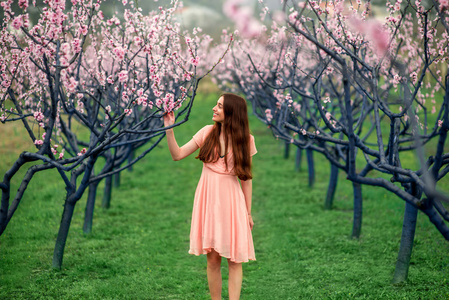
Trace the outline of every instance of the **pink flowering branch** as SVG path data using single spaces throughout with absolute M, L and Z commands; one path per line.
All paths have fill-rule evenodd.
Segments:
M 37 150 L 35 154 L 24 151 L 0 184 L 2 191 L 0 214 L 0 235 L 5 230 L 21 199 L 29 181 L 35 173 L 53 168 L 57 169 L 66 187 L 67 193 L 60 229 L 54 251 L 53 266 L 60 268 L 73 210 L 86 189 L 96 190 L 99 180 L 115 175 L 136 163 L 148 154 L 165 137 L 161 116 L 166 112 L 177 111 L 179 120 L 177 126 L 187 121 L 195 98 L 199 81 L 212 71 L 219 61 L 205 60 L 212 39 L 206 35 L 199 35 L 197 29 L 192 44 L 186 47 L 180 38 L 187 35 L 172 18 L 179 4 L 176 0 L 168 9 L 162 8 L 145 16 L 130 2 L 131 9 L 126 9 L 122 20 L 116 15 L 106 18 L 101 9 L 101 1 L 95 3 L 73 0 L 71 9 L 66 10 L 64 1 L 49 0 L 45 4 L 37 24 L 31 27 L 26 21 L 27 2 L 19 2 L 25 13 L 16 16 L 11 13 L 9 1 L 1 3 L 7 13 L 4 22 L 10 26 L 0 34 L 1 45 L 0 70 L 0 118 L 3 123 L 21 120 Z M 10 203 L 10 184 L 19 169 L 28 167 L 28 172 L 14 201 Z M 92 224 L 94 193 L 89 192 L 84 231 L 88 234 Z M 94 167 L 101 156 L 105 162 L 100 171 Z M 141 155 L 133 158 L 133 152 L 145 146 Z M 90 134 L 86 140 L 81 139 L 80 129 Z M 29 167 L 30 161 L 42 163 Z
M 430 98 L 435 98 L 439 88 L 447 89 L 440 75 L 441 62 L 447 61 L 442 55 L 447 54 L 447 44 L 444 39 L 448 32 L 436 34 L 441 17 L 433 20 L 426 18 L 433 8 L 425 10 L 418 1 L 416 13 L 421 22 L 413 23 L 413 16 L 410 10 L 414 8 L 408 0 L 402 7 L 400 1 L 388 8 L 390 15 L 384 24 L 368 19 L 369 7 L 360 14 L 358 9 L 350 6 L 349 11 L 357 15 L 352 19 L 353 26 L 348 26 L 349 14 L 340 9 L 330 18 L 330 10 L 321 6 L 329 4 L 312 0 L 301 6 L 294 4 L 286 23 L 294 31 L 281 41 L 279 27 L 273 22 L 267 46 L 247 41 L 237 42 L 246 46 L 247 52 L 234 53 L 234 65 L 221 70 L 216 80 L 232 90 L 243 92 L 251 103 L 258 118 L 269 126 L 275 136 L 289 143 L 323 153 L 333 165 L 337 163 L 354 183 L 382 186 L 425 212 L 445 238 L 449 239 L 449 231 L 446 224 L 437 221 L 447 215 L 435 213 L 432 200 L 449 201 L 448 197 L 435 189 L 436 179 L 447 172 L 440 169 L 449 163 L 444 157 L 443 148 L 438 148 L 436 154 L 441 162 L 433 167 L 439 170 L 430 179 L 428 167 L 436 162 L 430 159 L 421 161 L 421 169 L 409 172 L 401 168 L 399 160 L 399 152 L 413 150 L 419 153 L 423 147 L 436 137 L 446 140 L 440 129 L 444 127 L 445 104 L 438 111 L 434 100 L 426 102 L 424 89 L 430 89 L 424 80 L 430 75 L 437 81 Z M 389 181 L 365 177 L 374 171 L 392 175 L 392 181 L 399 182 L 404 186 L 402 190 Z M 361 150 L 367 160 L 364 168 L 356 167 L 355 149 Z M 386 137 L 381 123 L 385 119 L 390 120 L 391 128 Z M 428 128 L 430 107 L 433 115 L 437 112 L 434 125 Z M 332 134 L 343 134 L 345 139 L 332 138 Z M 369 138 L 374 135 L 376 144 L 368 143 Z M 416 188 L 425 193 L 425 197 L 415 193 Z M 368 132 L 362 135 L 362 128 L 368 127 Z M 298 112 L 293 107 L 300 107 Z

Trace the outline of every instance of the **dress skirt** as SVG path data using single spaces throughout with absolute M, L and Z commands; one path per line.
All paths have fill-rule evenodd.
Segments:
M 189 253 L 196 255 L 207 254 L 213 249 L 221 256 L 229 259 L 233 262 L 240 263 L 255 259 L 254 247 L 244 195 L 239 182 L 237 176 L 229 174 L 217 173 L 207 166 L 209 164 L 203 164 L 203 170 L 195 194 L 191 223 L 190 240 L 190 248 Z

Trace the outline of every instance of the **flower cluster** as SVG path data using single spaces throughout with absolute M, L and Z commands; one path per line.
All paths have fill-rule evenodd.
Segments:
M 12 1 L 2 1 L 1 5 L 6 13 L 3 21 L 9 25 L 0 34 L 1 55 L 0 60 L 0 92 L 7 96 L 9 88 L 20 105 L 7 110 L 4 101 L 0 103 L 0 121 L 17 120 L 13 117 L 20 114 L 32 116 L 29 121 L 39 124 L 34 129 L 39 130 L 51 128 L 52 139 L 57 140 L 59 147 L 48 147 L 53 150 L 69 147 L 63 136 L 68 128 L 63 114 L 69 114 L 75 118 L 77 123 L 93 131 L 106 129 L 110 126 L 125 119 L 129 127 L 142 121 L 142 127 L 150 124 L 152 118 L 159 120 L 162 113 L 179 109 L 189 97 L 199 75 L 207 72 L 216 56 L 207 55 L 212 39 L 198 28 L 189 33 L 182 30 L 174 15 L 183 5 L 175 0 L 169 8 L 162 7 L 144 16 L 132 1 L 125 6 L 123 17 L 116 14 L 108 17 L 102 12 L 103 0 L 94 1 L 72 0 L 70 8 L 66 8 L 65 0 L 45 0 L 37 23 L 30 26 L 27 10 L 33 1 L 19 0 L 18 5 L 24 12 L 13 14 L 11 7 Z M 50 91 L 49 86 L 57 86 L 60 92 L 56 94 Z M 34 143 L 39 147 L 46 139 L 35 139 Z M 160 122 L 153 122 L 151 126 L 159 126 Z M 89 119 L 93 116 L 98 119 L 94 122 Z

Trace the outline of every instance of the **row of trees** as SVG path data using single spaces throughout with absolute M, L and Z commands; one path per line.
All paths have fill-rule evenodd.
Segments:
M 222 88 L 243 93 L 251 103 L 256 116 L 272 130 L 274 136 L 307 151 L 310 171 L 313 151 L 322 154 L 330 163 L 331 168 L 328 194 L 325 207 L 330 208 L 337 183 L 338 171 L 343 171 L 353 184 L 354 198 L 353 238 L 360 237 L 362 222 L 362 185 L 378 186 L 394 194 L 406 203 L 400 250 L 393 282 L 400 282 L 406 280 L 412 248 L 418 210 L 425 213 L 445 239 L 449 240 L 449 213 L 444 203 L 449 203 L 449 197 L 438 189 L 438 185 L 449 171 L 449 153 L 445 147 L 449 125 L 449 78 L 447 73 L 449 34 L 448 6 L 443 2 L 399 1 L 386 3 L 386 19 L 382 22 L 372 17 L 370 2 L 320 1 L 308 0 L 304 2 L 284 1 L 284 11 L 271 13 L 267 7 L 262 8 L 262 17 L 271 16 L 268 28 L 260 22 L 258 39 L 240 39 L 232 50 L 232 58 L 220 66 L 215 79 Z M 245 9 L 239 1 L 228 1 L 228 10 L 236 14 Z M 403 162 L 404 153 L 411 151 L 415 154 L 419 163 L 410 165 Z M 241 27 L 242 33 L 254 37 L 254 30 L 248 31 Z
M 449 94 L 447 70 L 449 35 L 447 5 L 443 2 L 397 2 L 387 4 L 387 16 L 384 23 L 371 18 L 371 3 L 335 1 L 284 2 L 283 12 L 272 12 L 264 6 L 261 18 L 271 18 L 268 27 L 264 26 L 238 1 L 226 1 L 225 11 L 236 23 L 242 36 L 259 38 L 239 40 L 224 64 L 219 63 L 230 46 L 233 36 L 224 32 L 221 44 L 211 49 L 212 39 L 195 28 L 191 33 L 183 32 L 173 17 L 180 5 L 175 0 L 170 8 L 162 8 L 145 16 L 130 2 L 121 16 L 104 17 L 102 1 L 73 0 L 71 8 L 65 8 L 65 1 L 47 0 L 36 24 L 29 24 L 27 0 L 20 0 L 20 13 L 13 13 L 10 2 L 1 2 L 5 15 L 0 35 L 0 74 L 1 78 L 0 119 L 2 123 L 13 122 L 25 127 L 36 152 L 23 151 L 1 180 L 0 231 L 2 235 L 17 208 L 30 181 L 37 172 L 57 169 L 67 191 L 61 223 L 54 251 L 53 266 L 60 268 L 74 207 L 89 187 L 84 228 L 85 233 L 91 232 L 96 190 L 101 179 L 106 179 L 105 195 L 110 195 L 111 176 L 129 167 L 151 152 L 165 135 L 161 117 L 165 112 L 177 110 L 178 125 L 188 120 L 199 81 L 216 67 L 215 78 L 222 88 L 245 93 L 257 117 L 271 128 L 275 137 L 306 151 L 312 175 L 312 152 L 318 152 L 327 158 L 331 165 L 330 180 L 326 207 L 331 208 L 339 171 L 344 171 L 354 188 L 354 217 L 352 237 L 359 238 L 362 224 L 362 185 L 380 186 L 406 202 L 403 232 L 395 277 L 396 283 L 406 279 L 418 209 L 426 214 L 445 238 L 449 239 L 447 196 L 438 190 L 438 184 L 449 171 L 449 154 L 444 147 L 449 126 L 448 108 Z M 417 153 L 418 165 L 405 165 L 403 152 Z M 24 178 L 16 180 L 20 168 L 27 170 Z M 20 187 L 13 195 L 11 186 L 15 179 Z M 141 154 L 134 157 L 137 148 Z
M 36 148 L 35 152 L 23 151 L 4 175 L 0 185 L 2 193 L 0 212 L 0 235 L 4 232 L 34 175 L 39 172 L 56 168 L 67 191 L 53 258 L 53 267 L 61 268 L 64 250 L 75 206 L 89 187 L 84 228 L 85 233 L 91 232 L 97 186 L 106 177 L 106 195 L 110 194 L 112 176 L 129 167 L 147 155 L 164 137 L 162 115 L 173 110 L 178 111 L 178 121 L 175 126 L 187 121 L 195 98 L 199 81 L 213 69 L 227 50 L 210 57 L 208 52 L 212 39 L 196 28 L 190 33 L 182 30 L 174 18 L 175 13 L 183 6 L 174 0 L 169 8 L 161 8 L 144 16 L 132 1 L 124 10 L 123 16 L 105 17 L 102 8 L 108 4 L 101 1 L 73 0 L 70 8 L 66 8 L 66 1 L 46 0 L 36 24 L 30 24 L 28 13 L 28 0 L 18 1 L 21 13 L 14 13 L 11 7 L 12 1 L 1 2 L 4 17 L 0 34 L 0 90 L 0 121 L 24 127 Z M 16 178 L 20 169 L 26 169 L 26 175 L 20 179 Z M 16 193 L 11 192 L 13 182 L 20 187 Z M 105 208 L 109 206 L 110 195 L 104 203 Z M 138 156 L 133 155 L 140 148 Z

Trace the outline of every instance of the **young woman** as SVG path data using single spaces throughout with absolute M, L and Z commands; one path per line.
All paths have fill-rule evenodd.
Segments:
M 199 130 L 188 143 L 181 147 L 178 146 L 172 129 L 166 130 L 168 146 L 173 160 L 180 160 L 188 156 L 200 148 L 197 158 L 203 161 L 203 170 L 195 194 L 191 225 L 189 253 L 194 255 L 207 254 L 207 277 L 212 300 L 221 299 L 222 281 L 220 266 L 222 257 L 227 258 L 229 270 L 229 300 L 239 299 L 242 282 L 242 262 L 255 259 L 253 243 L 251 231 L 254 224 L 251 215 L 252 190 L 251 157 L 257 153 L 253 137 L 249 132 L 249 128 L 246 101 L 240 96 L 226 93 L 219 98 L 216 105 L 213 109 L 213 117 L 214 125 L 208 125 Z M 164 116 L 164 126 L 174 125 L 174 113 L 169 113 Z

